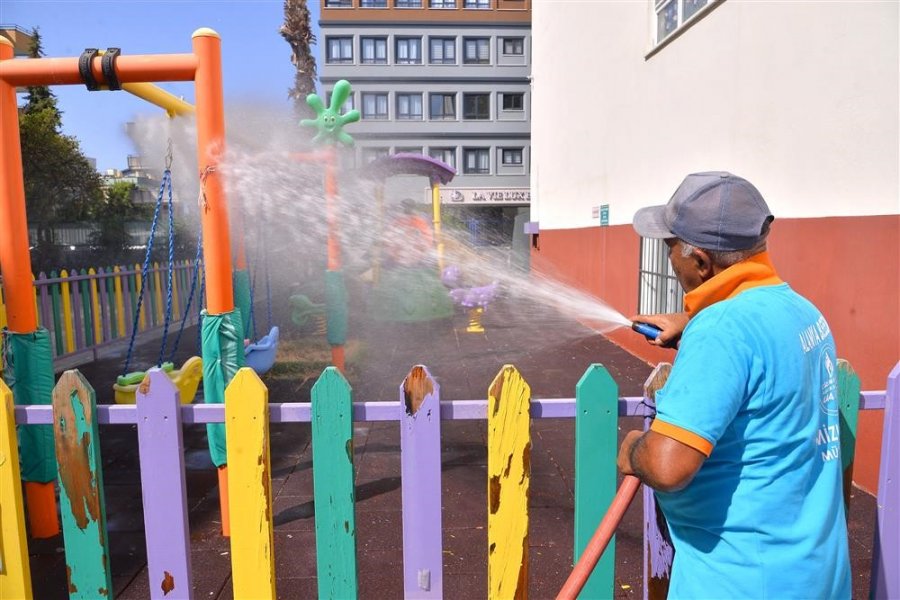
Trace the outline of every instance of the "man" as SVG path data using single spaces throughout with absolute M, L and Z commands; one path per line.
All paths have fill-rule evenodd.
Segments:
M 639 209 L 634 218 L 634 229 L 645 238 L 665 239 L 673 268 L 684 290 L 687 316 L 639 315 L 631 319 L 661 326 L 660 346 L 680 341 L 678 354 L 666 385 L 657 393 L 657 416 L 648 432 L 630 431 L 621 445 L 618 461 L 622 473 L 635 475 L 652 488 L 667 519 L 675 550 L 669 598 L 849 598 L 851 590 L 846 523 L 843 504 L 834 341 L 824 318 L 815 307 L 778 278 L 766 251 L 766 239 L 773 217 L 758 190 L 747 181 L 728 172 L 689 174 L 666 205 Z

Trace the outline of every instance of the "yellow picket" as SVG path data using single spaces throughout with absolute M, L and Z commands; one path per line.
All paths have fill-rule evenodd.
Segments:
M 160 268 L 158 263 L 154 263 L 152 268 L 154 281 L 156 305 L 156 324 L 162 324 L 164 320 L 164 309 L 162 293 L 161 273 Z
M 100 344 L 103 340 L 103 332 L 102 328 L 104 315 L 102 315 L 99 294 L 98 279 L 90 279 L 89 282 L 90 295 L 92 311 L 94 316 L 93 320 L 94 334 L 94 344 Z M 96 272 L 95 268 L 90 268 L 87 275 L 95 276 Z
M 488 395 L 488 598 L 497 600 L 522 599 L 527 598 L 528 533 L 528 500 L 530 480 L 530 409 L 531 389 L 514 366 L 505 365 L 491 384 Z
M 62 304 L 63 308 L 62 313 L 66 344 L 66 353 L 75 352 L 75 343 L 73 317 L 70 292 L 70 284 L 68 281 L 69 273 L 64 269 L 60 272 Z
M 235 598 L 276 598 L 275 581 L 269 437 L 268 390 L 252 369 L 245 367 L 239 370 L 225 391 L 225 424 L 227 444 L 228 492 L 230 506 L 240 508 L 231 512 L 230 521 L 233 592 Z
M 142 288 L 141 265 L 135 263 L 134 267 L 135 275 L 135 299 L 140 298 Z M 146 316 L 148 311 L 145 306 L 142 306 L 139 317 L 139 330 L 144 330 L 147 326 Z M 137 304 L 135 300 L 134 310 L 137 310 Z M 145 300 L 144 304 L 146 304 Z
M 178 290 L 178 279 L 177 275 L 178 271 L 177 267 L 179 263 L 174 263 L 171 269 L 170 275 L 172 279 L 172 310 L 173 320 L 181 313 Z
M 122 288 L 122 282 L 121 269 L 119 266 L 115 266 L 113 270 L 115 275 L 114 278 L 114 291 L 117 320 L 117 330 L 120 337 L 124 337 L 126 334 L 125 317 L 124 300 Z
M 0 329 L 5 328 L 7 325 L 6 311 L 5 302 L 3 296 L 2 287 L 0 287 Z
M 0 600 L 13 599 L 32 598 L 32 590 L 25 524 L 17 439 L 13 403 L 13 395 L 9 388 L 0 379 L 0 506 L 2 510 L 0 514 L 0 569 Z

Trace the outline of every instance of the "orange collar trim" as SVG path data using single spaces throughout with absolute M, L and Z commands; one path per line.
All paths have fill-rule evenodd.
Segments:
M 703 309 L 713 304 L 733 297 L 745 290 L 755 287 L 777 285 L 783 283 L 775 271 L 767 252 L 761 252 L 725 269 L 684 296 L 684 306 L 690 317 L 693 317 Z

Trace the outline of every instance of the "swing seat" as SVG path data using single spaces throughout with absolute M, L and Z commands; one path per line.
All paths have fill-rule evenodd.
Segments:
M 166 363 L 162 365 L 162 369 L 170 378 L 179 390 L 181 403 L 186 404 L 192 403 L 202 378 L 202 359 L 196 355 L 187 359 L 179 370 L 174 370 L 172 363 Z M 139 371 L 119 377 L 113 387 L 115 394 L 115 403 L 120 404 L 136 404 L 136 392 L 144 378 L 145 372 Z
M 245 365 L 251 368 L 260 376 L 268 372 L 274 364 L 276 356 L 279 337 L 279 327 L 273 326 L 268 334 L 255 343 L 250 344 L 245 347 Z

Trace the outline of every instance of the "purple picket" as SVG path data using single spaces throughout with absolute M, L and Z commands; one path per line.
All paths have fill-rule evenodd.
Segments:
M 131 280 L 130 269 L 127 265 L 120 267 L 120 276 L 124 308 L 126 333 L 124 337 L 131 337 L 133 326 L 134 309 L 132 305 L 132 287 L 133 283 Z
M 82 316 L 83 304 L 81 299 L 80 282 L 76 280 L 71 282 L 70 286 L 73 294 L 73 298 L 72 309 L 74 314 L 75 346 L 76 351 L 85 348 L 85 342 L 84 333 L 82 325 Z M 78 275 L 77 269 L 71 269 L 70 278 Z
M 675 551 L 670 537 L 666 520 L 656 502 L 653 490 L 648 486 L 642 486 L 644 533 L 643 556 L 643 599 L 648 600 L 665 600 L 668 594 L 671 571 Z M 645 402 L 652 407 L 655 416 L 655 394 L 665 383 L 672 366 L 667 363 L 660 363 L 649 376 L 644 385 Z M 652 418 L 647 416 L 644 420 L 645 429 L 649 428 Z
M 111 332 L 109 320 L 110 316 L 109 303 L 106 285 L 107 274 L 104 268 L 100 267 L 97 271 L 97 278 L 94 282 L 97 287 L 100 302 L 101 314 L 96 317 L 100 319 L 101 327 L 103 341 L 111 340 Z
M 900 362 L 890 372 L 887 384 L 884 413 L 884 423 L 877 503 L 875 538 L 873 548 L 870 597 L 877 600 L 893 598 L 900 598 L 900 513 Z
M 192 596 L 191 566 L 182 426 L 179 393 L 169 377 L 157 368 L 152 368 L 137 389 L 136 403 L 141 479 L 149 580 L 152 599 L 169 597 L 187 598 Z
M 404 410 L 401 425 L 401 460 L 404 584 L 405 598 L 442 598 L 442 552 L 440 404 L 439 386 L 424 366 L 419 365 L 412 368 L 400 388 L 399 400 Z

